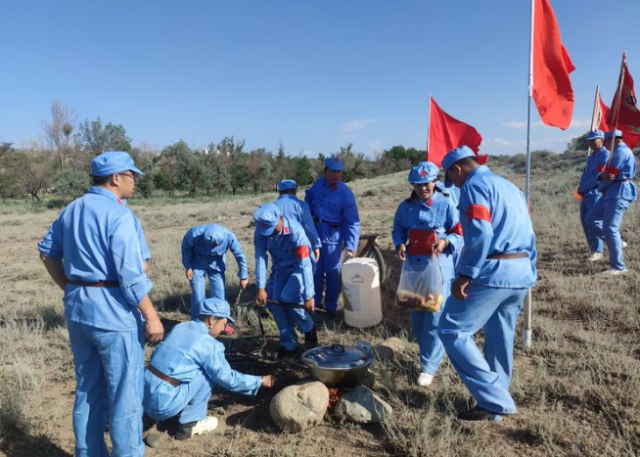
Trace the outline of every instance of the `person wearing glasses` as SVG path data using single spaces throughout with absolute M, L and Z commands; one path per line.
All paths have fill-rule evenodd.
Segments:
M 212 390 L 217 386 L 229 391 L 249 395 L 256 395 L 261 387 L 271 388 L 276 380 L 272 375 L 262 376 L 246 375 L 233 370 L 226 359 L 224 345 L 216 339 L 233 320 L 230 315 L 230 307 L 226 301 L 217 297 L 206 299 L 199 305 L 201 315 L 194 320 L 176 325 L 166 339 L 154 350 L 144 376 L 144 411 L 153 420 L 164 420 L 177 416 L 179 425 L 175 437 L 179 440 L 185 440 L 194 436 L 214 431 L 218 425 L 218 418 L 207 414 L 207 407 Z
M 145 452 L 142 440 L 142 399 L 145 331 L 148 340 L 155 343 L 163 339 L 164 329 L 148 295 L 153 286 L 144 269 L 137 217 L 122 202 L 133 195 L 137 176 L 143 175 L 126 152 L 111 151 L 98 155 L 91 163 L 93 185 L 84 196 L 72 202 L 62 211 L 38 246 L 40 257 L 51 277 L 64 292 L 64 307 L 77 380 L 73 418 L 76 456 L 108 455 L 104 434 L 108 421 L 114 455 L 141 455 Z
M 245 289 L 248 283 L 248 273 L 247 262 L 241 246 L 234 233 L 222 226 L 215 224 L 192 227 L 185 235 L 182 242 L 182 262 L 187 280 L 189 280 L 192 292 L 191 297 L 191 318 L 196 319 L 200 314 L 199 305 L 205 298 L 205 283 L 207 275 L 209 279 L 211 296 L 226 300 L 226 280 L 225 276 L 226 268 L 226 253 L 230 250 L 235 257 L 238 267 L 238 276 L 241 289 Z
M 454 253 L 463 246 L 462 231 L 457 209 L 451 199 L 443 194 L 438 183 L 439 167 L 431 162 L 422 162 L 411 169 L 408 179 L 413 188 L 410 196 L 399 205 L 394 218 L 392 237 L 400 261 L 407 262 L 406 266 L 415 271 L 425 271 L 435 255 L 437 256 L 442 276 L 443 303 L 449 295 L 451 283 L 455 276 L 454 265 Z M 437 334 L 439 322 L 442 310 L 435 312 L 410 310 L 410 318 L 414 335 L 418 343 L 420 352 L 420 374 L 416 383 L 422 387 L 430 386 L 444 357 L 444 348 Z

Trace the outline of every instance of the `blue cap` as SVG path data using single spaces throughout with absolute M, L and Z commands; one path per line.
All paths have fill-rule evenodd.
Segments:
M 268 203 L 261 206 L 255 211 L 254 218 L 256 222 L 256 230 L 259 235 L 266 236 L 272 235 L 277 225 L 282 213 L 279 207 L 272 203 Z
M 439 172 L 438 166 L 431 162 L 425 161 L 419 164 L 411 169 L 409 175 L 408 181 L 412 184 L 423 184 L 432 182 L 436 180 L 438 176 Z
M 328 169 L 334 171 L 343 171 L 343 160 L 339 157 L 331 157 L 327 159 L 326 159 L 324 163 L 325 170 L 326 169 Z
M 278 191 L 285 191 L 295 189 L 297 188 L 297 184 L 294 180 L 286 179 L 282 179 L 278 184 Z
M 601 130 L 593 130 L 589 132 L 588 136 L 588 140 L 603 139 L 604 139 L 604 132 Z
M 208 298 L 202 301 L 200 305 L 200 315 L 209 316 L 214 316 L 220 318 L 226 318 L 233 324 L 236 322 L 231 318 L 230 307 L 227 301 L 223 299 L 215 297 L 211 297 L 213 298 Z
M 609 131 L 608 133 L 607 131 L 604 137 L 606 139 L 611 139 L 614 133 L 613 131 Z M 623 136 L 621 131 L 619 130 L 615 130 L 615 137 L 621 137 Z
M 448 169 L 454 164 L 463 159 L 470 157 L 476 157 L 475 153 L 467 146 L 461 146 L 448 152 L 443 159 L 442 164 L 443 170 L 445 174 L 445 186 L 449 187 L 453 185 L 453 183 L 450 179 L 447 174 Z
M 91 163 L 92 175 L 96 177 L 108 176 L 130 170 L 139 175 L 144 176 L 144 173 L 136 167 L 132 158 L 128 153 L 120 151 L 111 151 L 109 152 L 104 152 L 93 159 Z

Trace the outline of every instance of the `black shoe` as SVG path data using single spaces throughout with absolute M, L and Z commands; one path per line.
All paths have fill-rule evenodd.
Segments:
M 193 428 L 197 423 L 198 421 L 184 424 L 180 423 L 177 430 L 175 435 L 175 439 L 180 440 L 185 440 L 190 439 L 193 435 Z
M 503 417 L 501 414 L 494 413 L 481 408 L 477 406 L 473 408 L 459 413 L 457 416 L 459 420 L 468 421 L 484 421 L 501 422 Z
M 283 360 L 294 360 L 299 359 L 300 355 L 300 351 L 298 349 L 292 350 L 294 351 L 289 351 L 282 347 L 279 347 L 277 351 L 277 358 Z
M 318 346 L 318 342 L 317 331 L 316 327 L 314 326 L 310 331 L 304 334 L 305 344 L 307 347 L 307 349 L 311 349 L 316 347 Z

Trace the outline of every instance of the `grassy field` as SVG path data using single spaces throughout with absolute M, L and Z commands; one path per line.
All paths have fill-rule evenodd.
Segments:
M 408 340 L 407 351 L 395 362 L 374 364 L 377 390 L 394 406 L 394 417 L 383 425 L 364 427 L 340 423 L 328 414 L 321 426 L 301 435 L 288 435 L 278 432 L 268 413 L 269 400 L 277 389 L 252 398 L 217 392 L 209 407 L 226 420 L 219 432 L 182 443 L 163 436 L 162 447 L 146 450 L 149 456 L 317 456 L 353 454 L 371 456 L 638 456 L 640 452 L 640 212 L 634 204 L 625 217 L 623 237 L 629 244 L 625 254 L 630 274 L 605 280 L 597 276 L 608 264 L 590 264 L 573 194 L 585 154 L 534 156 L 532 212 L 539 250 L 539 280 L 534 292 L 534 339 L 532 351 L 523 353 L 518 334 L 512 389 L 520 414 L 499 424 L 469 424 L 456 421 L 454 411 L 471 404 L 471 398 L 446 360 L 431 389 L 418 388 L 414 382 L 419 371 L 416 345 L 412 343 L 408 317 L 392 306 L 399 273 L 389 235 L 396 206 L 410 192 L 404 173 L 350 183 L 358 200 L 364 232 L 383 232 L 381 244 L 392 273 L 383 287 L 384 324 L 372 329 L 356 330 L 341 326 L 323 327 L 320 333 L 321 343 L 368 341 L 376 344 L 391 335 Z M 54 210 L 29 211 L 22 205 L 5 205 L 0 211 L 0 446 L 0 454 L 12 457 L 73 455 L 71 416 L 75 383 L 61 300 L 62 292 L 55 287 L 37 257 L 36 244 L 57 214 Z M 257 205 L 276 198 L 272 195 L 243 196 L 221 201 L 134 201 L 131 206 L 143 222 L 153 257 L 149 273 L 155 285 L 151 297 L 168 327 L 188 318 L 189 287 L 179 261 L 181 237 L 190 226 L 206 223 L 224 224 L 238 235 L 253 269 L 251 214 Z M 258 374 L 277 372 L 286 384 L 307 376 L 302 366 L 277 363 L 270 354 L 276 347 L 276 328 L 268 326 L 269 344 L 260 355 L 261 340 L 251 331 L 226 340 L 228 359 L 238 370 Z M 494 160 L 489 166 L 524 187 L 522 158 Z M 230 258 L 228 298 L 233 301 L 238 293 L 235 262 Z M 246 302 L 254 296 L 251 288 L 241 298 Z

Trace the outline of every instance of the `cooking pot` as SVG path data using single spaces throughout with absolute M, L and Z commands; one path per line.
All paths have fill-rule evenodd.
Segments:
M 302 360 L 310 369 L 312 377 L 330 387 L 342 388 L 355 386 L 362 383 L 374 358 L 371 349 L 371 344 L 365 341 L 360 341 L 354 346 L 346 346 L 338 344 L 313 348 L 302 354 Z

